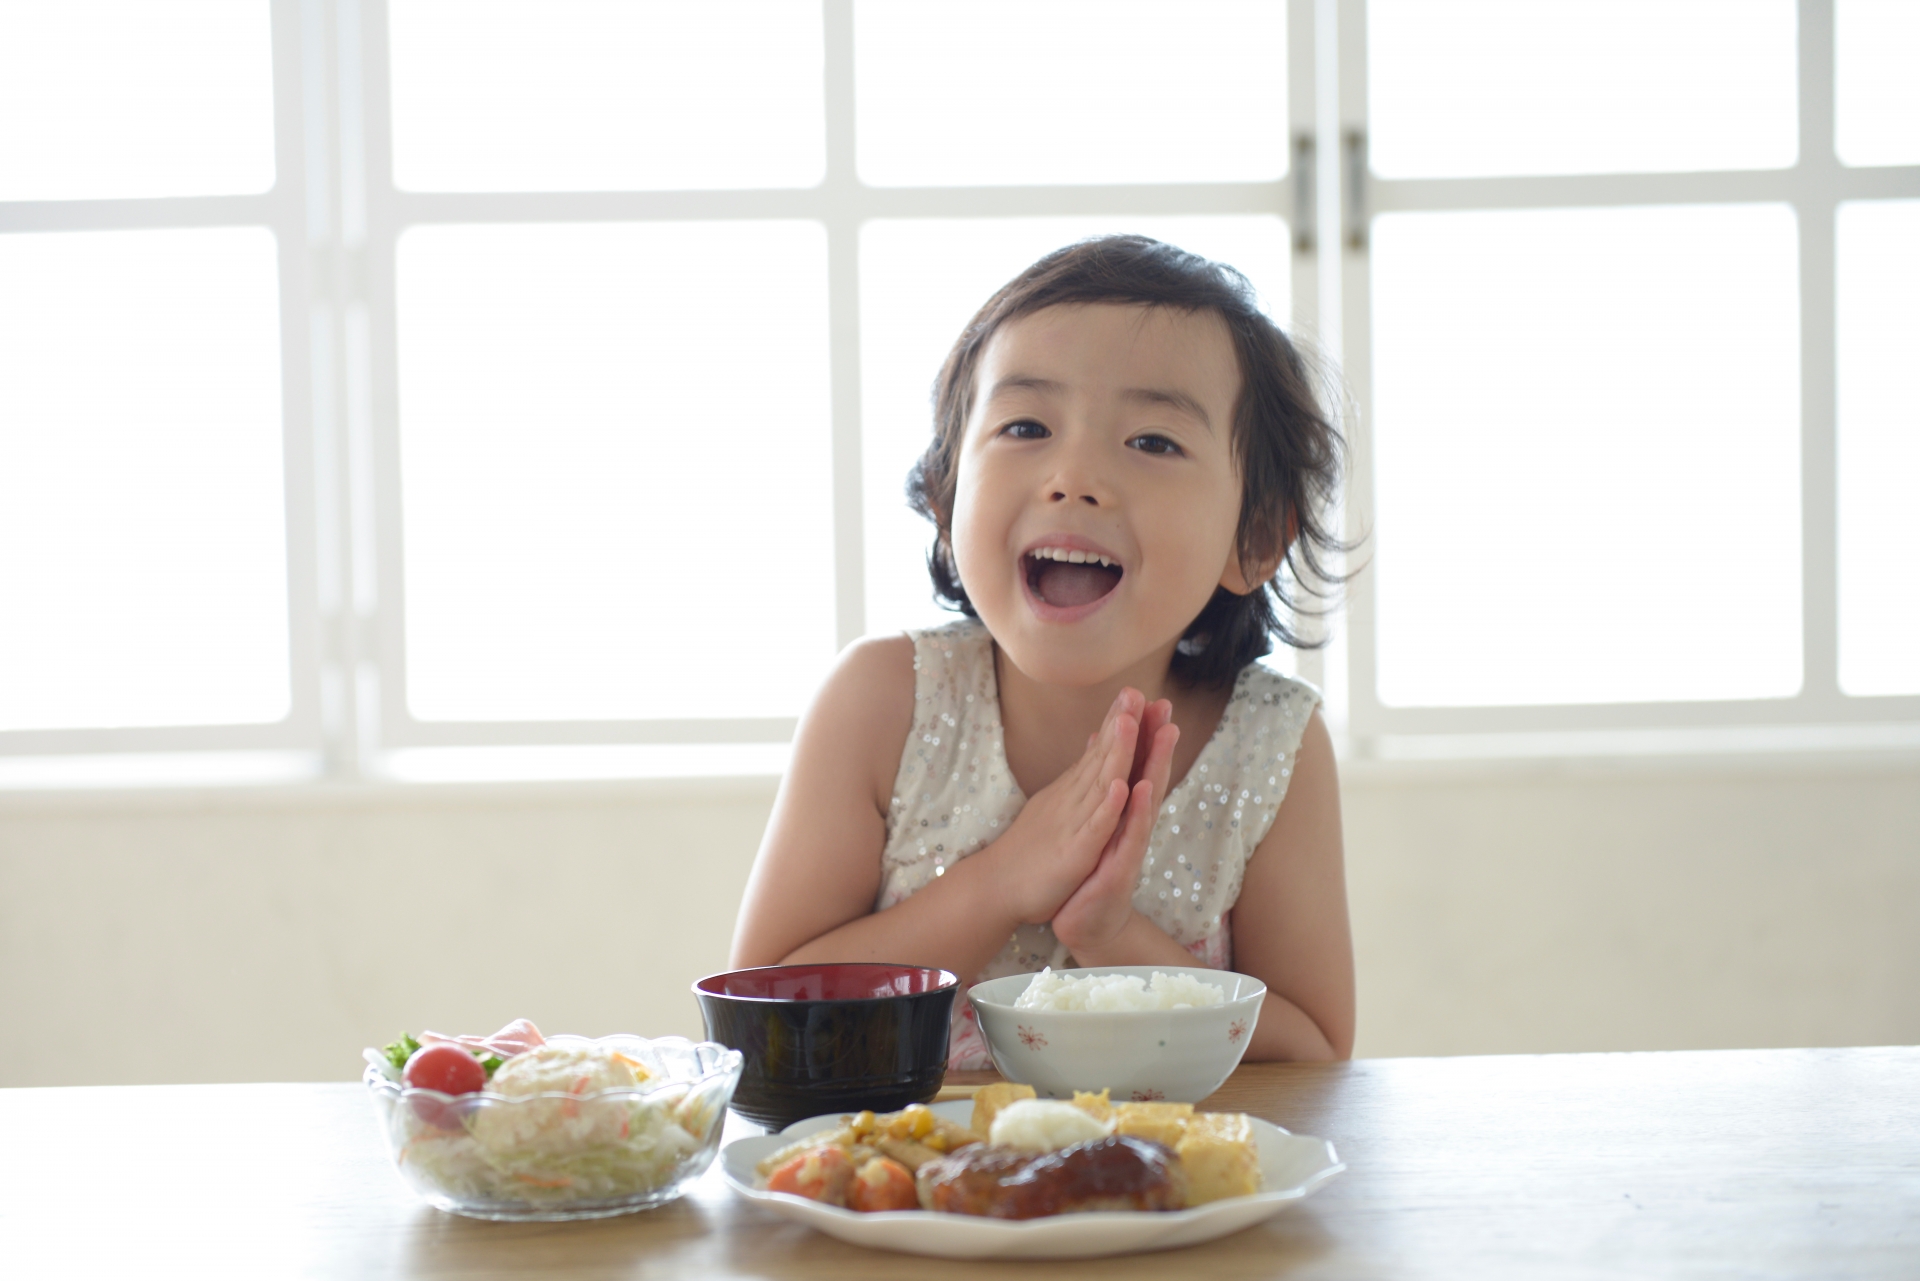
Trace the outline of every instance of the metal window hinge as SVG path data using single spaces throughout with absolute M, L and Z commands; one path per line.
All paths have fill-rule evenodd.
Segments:
M 1314 135 L 1306 130 L 1294 134 L 1292 145 L 1292 168 L 1294 199 L 1293 246 L 1297 254 L 1311 254 L 1317 249 L 1316 148 Z
M 1368 247 L 1369 216 L 1367 206 L 1367 139 L 1364 130 L 1350 129 L 1343 133 L 1343 154 L 1346 189 L 1343 205 L 1345 222 L 1344 239 L 1347 249 L 1363 253 Z

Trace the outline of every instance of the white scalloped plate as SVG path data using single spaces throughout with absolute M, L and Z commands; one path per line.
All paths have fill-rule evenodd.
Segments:
M 739 1195 L 834 1237 L 861 1246 L 936 1257 L 1024 1259 L 1094 1257 L 1175 1248 L 1213 1240 L 1261 1222 L 1308 1195 L 1344 1169 L 1329 1141 L 1291 1133 L 1252 1117 L 1266 1190 L 1256 1195 L 1219 1201 L 1179 1212 L 1109 1212 L 1074 1214 L 1016 1222 L 982 1217 L 913 1211 L 864 1214 L 756 1187 L 755 1164 L 799 1136 L 836 1125 L 840 1118 L 835 1115 L 800 1120 L 779 1134 L 738 1139 L 721 1151 L 720 1163 L 724 1176 Z M 971 1101 L 958 1100 L 933 1105 L 934 1112 L 965 1124 L 971 1117 Z

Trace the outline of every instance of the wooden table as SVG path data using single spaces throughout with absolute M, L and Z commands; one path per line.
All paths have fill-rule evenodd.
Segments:
M 1920 1048 L 1371 1060 L 1337 1066 L 1244 1066 L 1207 1106 L 1245 1111 L 1334 1141 L 1350 1170 L 1308 1201 L 1238 1236 L 1176 1253 L 1065 1264 L 957 1264 L 870 1252 L 820 1236 L 733 1197 L 713 1172 L 684 1200 L 649 1213 L 590 1223 L 506 1225 L 460 1220 L 414 1202 L 389 1165 L 358 1084 L 0 1090 L 0 1278 L 143 1276 L 186 1269 L 208 1277 L 666 1278 L 1138 1277 L 1245 1278 L 1920 1277 Z

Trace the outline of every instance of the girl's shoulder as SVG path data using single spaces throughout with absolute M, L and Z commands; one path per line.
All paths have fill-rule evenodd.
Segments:
M 1218 733 L 1235 757 L 1251 750 L 1264 758 L 1289 756 L 1298 749 L 1314 711 L 1322 704 L 1321 694 L 1312 684 L 1256 662 L 1246 665 L 1237 676 L 1232 694 L 1222 716 Z
M 890 795 L 894 771 L 913 721 L 915 706 L 915 644 L 905 633 L 864 637 L 842 650 L 805 713 L 796 732 L 794 767 L 788 772 L 825 770 L 870 795 L 883 815 Z
M 856 771 L 862 792 L 870 793 L 881 812 L 887 812 L 908 737 L 921 717 L 941 717 L 947 703 L 966 701 L 967 693 L 993 689 L 992 645 L 983 625 L 969 617 L 941 626 L 862 638 L 842 651 L 807 712 L 796 736 L 796 753 L 831 755 L 835 769 Z

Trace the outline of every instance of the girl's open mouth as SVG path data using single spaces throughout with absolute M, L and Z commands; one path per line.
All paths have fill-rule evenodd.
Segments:
M 1069 609 L 1092 604 L 1109 594 L 1116 588 L 1125 573 L 1120 566 L 1097 554 L 1044 546 L 1027 553 L 1022 558 L 1028 589 L 1035 599 L 1054 608 Z

